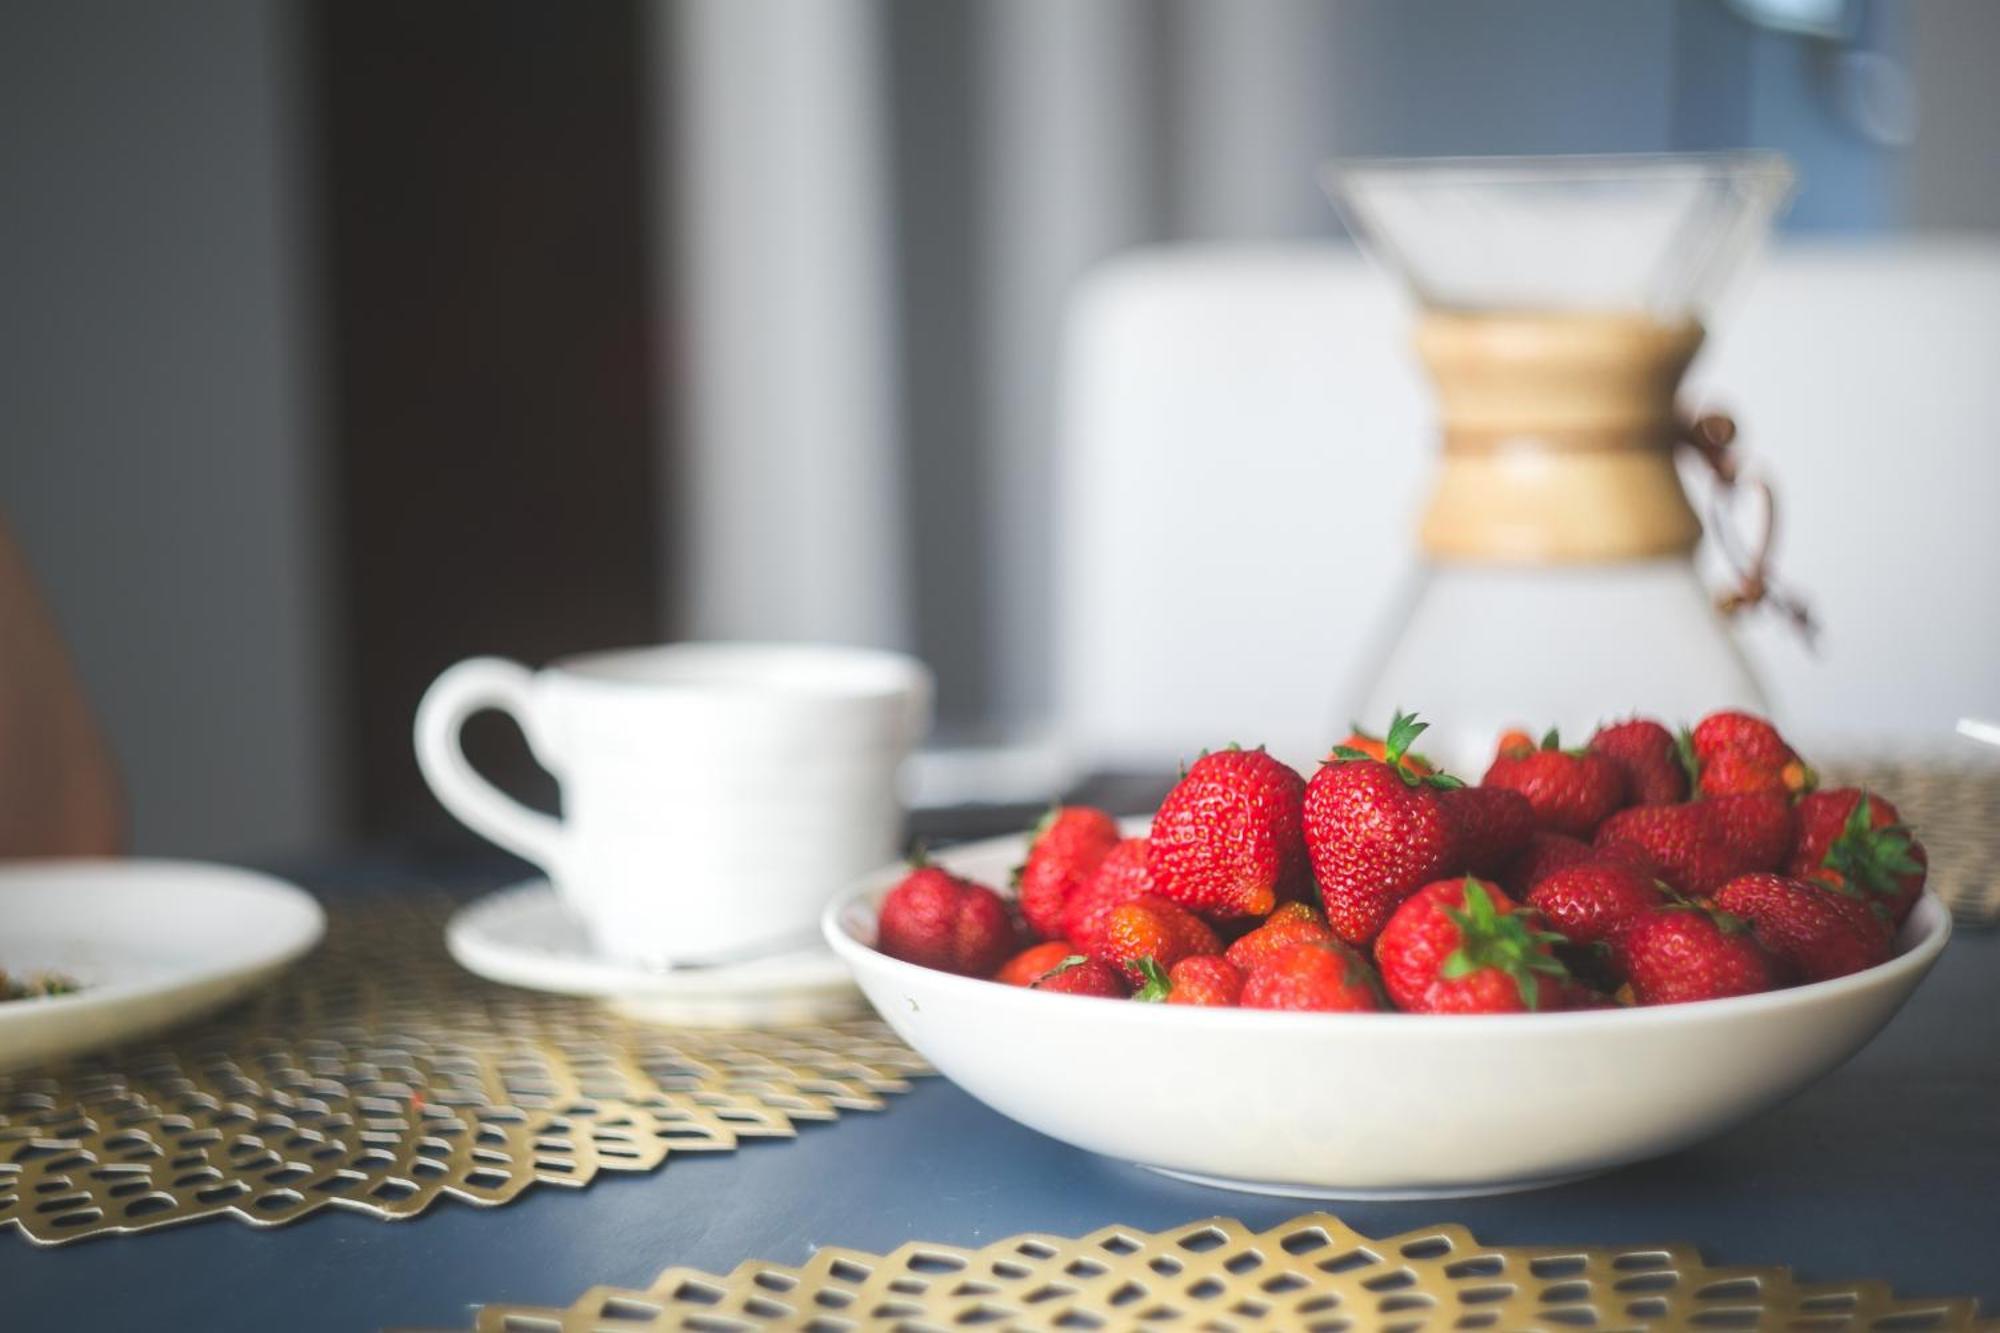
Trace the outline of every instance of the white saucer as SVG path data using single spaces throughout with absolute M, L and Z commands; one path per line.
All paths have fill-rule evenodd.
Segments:
M 0 1070 L 45 1062 L 147 1034 L 217 1009 L 263 983 L 314 946 L 324 931 L 324 916 L 316 901 L 301 889 L 265 875 L 226 866 L 177 861 L 76 859 L 17 862 L 0 869 L 0 968 L 22 972 L 53 971 L 74 979 L 83 989 L 63 995 L 0 1002 Z
M 536 878 L 490 893 L 456 911 L 446 927 L 446 944 L 452 956 L 467 969 L 490 980 L 536 990 L 602 998 L 620 1012 L 649 1021 L 703 1026 L 764 1025 L 825 1021 L 867 1012 L 846 965 L 820 941 L 782 953 L 731 964 L 680 968 L 654 968 L 599 953 L 581 922 L 566 909 L 548 879 Z

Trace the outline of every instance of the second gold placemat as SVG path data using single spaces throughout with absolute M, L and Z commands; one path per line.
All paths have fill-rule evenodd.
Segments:
M 1025 1234 L 976 1249 L 913 1241 L 886 1255 L 824 1247 L 798 1267 L 751 1261 L 724 1275 L 671 1267 L 643 1291 L 595 1287 L 566 1308 L 486 1306 L 476 1320 L 480 1333 L 583 1333 L 587 1330 L 748 1329 L 1067 1329 L 1338 1330 L 1350 1333 L 1460 1329 L 1700 1330 L 1717 1329 L 1989 1330 L 1971 1300 L 1900 1300 L 1880 1281 L 1800 1283 L 1785 1268 L 1711 1267 L 1688 1245 L 1539 1247 L 1487 1246 L 1460 1225 L 1443 1225 L 1374 1240 L 1327 1213 L 1315 1211 L 1258 1232 L 1231 1218 L 1207 1219 L 1162 1232 L 1112 1225 L 1080 1239 Z

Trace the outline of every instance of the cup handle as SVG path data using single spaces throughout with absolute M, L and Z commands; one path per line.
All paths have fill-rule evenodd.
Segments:
M 561 821 L 522 805 L 483 778 L 469 763 L 459 742 L 463 725 L 471 715 L 490 708 L 510 714 L 521 728 L 539 758 L 542 753 L 531 698 L 532 673 L 519 664 L 502 658 L 484 657 L 462 661 L 444 671 L 427 690 L 418 707 L 415 722 L 415 745 L 419 768 L 441 804 L 476 833 L 555 874 L 563 840 Z

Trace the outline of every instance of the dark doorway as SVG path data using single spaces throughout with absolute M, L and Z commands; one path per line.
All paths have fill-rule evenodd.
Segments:
M 644 82 L 645 16 L 635 3 L 557 5 L 510 0 L 451 0 L 422 4 L 316 0 L 304 32 L 314 75 L 328 360 L 325 432 L 346 690 L 349 824 L 367 838 L 457 836 L 422 784 L 411 755 L 410 722 L 420 693 L 440 669 L 462 656 L 491 651 L 536 664 L 568 651 L 658 639 L 663 632 L 656 421 L 659 350 L 651 333 L 651 231 Z M 546 797 L 551 790 L 505 722 L 483 718 L 467 734 L 476 763 L 512 789 Z

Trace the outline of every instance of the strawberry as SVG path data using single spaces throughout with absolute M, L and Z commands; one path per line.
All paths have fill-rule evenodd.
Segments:
M 1508 872 L 1508 886 L 1524 894 L 1553 872 L 1566 866 L 1594 859 L 1598 853 L 1589 843 L 1565 835 L 1536 830 L 1530 834 Z
M 1366 757 L 1387 762 L 1387 738 L 1367 732 L 1357 723 L 1353 723 L 1348 736 L 1334 748 L 1353 750 Z M 1396 762 L 1401 768 L 1415 776 L 1422 777 L 1439 771 L 1435 765 L 1421 755 L 1406 752 L 1401 754 Z
M 1261 924 L 1229 945 L 1225 952 L 1226 959 L 1244 973 L 1252 971 L 1265 959 L 1299 942 L 1334 938 L 1320 912 L 1306 903 L 1287 903 L 1281 905 Z
M 1797 838 L 1798 820 L 1788 797 L 1775 791 L 1715 796 L 1704 801 L 1711 823 L 1725 843 L 1740 856 L 1746 870 L 1777 871 L 1787 864 Z
M 1443 773 L 1417 777 L 1399 764 L 1410 744 L 1426 727 L 1412 715 L 1397 714 L 1386 737 L 1386 761 L 1337 748 L 1308 784 L 1304 806 L 1305 838 L 1328 921 L 1336 935 L 1353 945 L 1370 942 L 1399 902 L 1427 882 L 1451 870 L 1458 859 L 1456 823 L 1442 805 L 1442 790 L 1463 785 Z
M 1644 855 L 1658 871 L 1658 877 L 1679 893 L 1692 897 L 1706 897 L 1732 878 L 1755 868 L 1727 840 L 1712 810 L 1713 802 L 1700 801 L 1675 805 L 1630 807 L 1610 817 L 1599 829 L 1593 844 L 1602 851 Z
M 1517 728 L 1511 728 L 1502 732 L 1497 739 L 1495 752 L 1496 758 L 1505 757 L 1520 757 L 1535 750 L 1538 746 L 1535 740 L 1527 731 Z
M 1136 1000 L 1213 1007 L 1230 1007 L 1236 1004 L 1243 985 L 1243 973 L 1234 965 L 1219 955 L 1195 955 L 1180 960 L 1165 972 L 1150 957 L 1139 962 L 1147 983 L 1131 997 Z
M 1524 752 L 1517 746 L 1501 753 L 1488 769 L 1480 785 L 1516 790 L 1526 797 L 1534 811 L 1537 828 L 1588 839 L 1603 820 L 1624 804 L 1626 795 L 1624 770 L 1607 755 L 1587 750 L 1570 752 L 1560 748 L 1559 734 L 1552 728 L 1544 737 L 1539 748 Z
M 1536 817 L 1533 807 L 1522 793 L 1501 787 L 1464 787 L 1443 791 L 1440 798 L 1447 814 L 1454 823 L 1460 861 L 1473 874 L 1492 876 L 1503 872 L 1521 851 L 1535 829 Z
M 1637 717 L 1598 728 L 1588 743 L 1588 750 L 1606 756 L 1624 772 L 1628 800 L 1635 805 L 1675 804 L 1688 799 L 1690 777 L 1674 734 L 1658 722 Z
M 1436 1013 L 1516 1012 L 1558 1008 L 1568 972 L 1551 950 L 1563 937 L 1539 929 L 1539 920 L 1490 882 L 1468 877 L 1436 881 L 1422 888 L 1398 907 L 1375 942 L 1375 955 L 1385 989 L 1398 1008 L 1411 1012 Z
M 884 898 L 878 916 L 878 949 L 894 958 L 945 971 L 976 977 L 990 977 L 1017 948 L 1017 932 L 1005 901 L 994 890 L 961 878 L 934 864 L 919 863 Z
M 1029 986 L 1073 955 L 1073 949 L 1064 941 L 1052 940 L 1034 944 L 1011 958 L 993 975 L 993 980 L 1008 985 Z
M 1692 758 L 1698 793 L 1709 796 L 1758 792 L 1773 792 L 1787 796 L 1811 789 L 1816 777 L 1768 720 L 1742 711 L 1724 710 L 1705 717 L 1687 737 L 1686 747 Z
M 1155 891 L 1148 868 L 1148 840 L 1143 836 L 1123 840 L 1106 856 L 1091 880 L 1068 899 L 1063 918 L 1062 935 L 1082 953 L 1093 953 L 1105 921 L 1114 908 Z
M 1121 836 L 1117 824 L 1109 814 L 1089 806 L 1053 806 L 1032 831 L 1026 861 L 1014 872 L 1014 882 L 1023 917 L 1035 934 L 1045 939 L 1061 938 L 1063 912 L 1068 901 L 1092 876 Z
M 1547 875 L 1529 892 L 1527 900 L 1570 943 L 1585 946 L 1612 942 L 1626 925 L 1665 901 L 1659 886 L 1649 877 L 1616 860 L 1600 859 L 1569 866 Z
M 1388 1009 L 1375 973 L 1359 953 L 1336 939 L 1298 942 L 1261 961 L 1245 980 L 1238 1001 L 1243 1007 L 1269 1010 L 1362 1012 Z
M 1923 889 L 1927 872 L 1927 854 L 1888 800 L 1852 787 L 1812 792 L 1798 802 L 1800 836 L 1786 868 L 1790 875 L 1841 884 L 1884 904 L 1898 925 L 1905 919 Z
M 1233 747 L 1199 757 L 1161 803 L 1150 830 L 1148 866 L 1158 893 L 1191 910 L 1216 919 L 1263 916 L 1283 899 L 1301 896 L 1310 880 L 1301 827 L 1301 804 L 1305 783 L 1297 772 L 1260 749 L 1246 750 Z
M 1121 999 L 1129 993 L 1126 982 L 1119 970 L 1100 960 L 1072 955 L 1031 984 L 1032 989 L 1076 995 Z
M 1856 972 L 1886 960 L 1892 949 L 1887 914 L 1875 916 L 1869 906 L 1823 885 L 1770 873 L 1753 873 L 1733 879 L 1714 896 L 1720 909 L 1750 922 L 1755 937 L 1793 979 L 1819 981 Z
M 1155 895 L 1149 895 L 1115 907 L 1105 921 L 1094 956 L 1122 970 L 1129 982 L 1137 986 L 1145 982 L 1141 961 L 1147 960 L 1166 970 L 1185 957 L 1221 952 L 1220 942 L 1206 923 L 1171 900 Z
M 1636 1002 L 1643 1005 L 1670 1004 L 1756 993 L 1772 989 L 1777 982 L 1773 962 L 1740 917 L 1677 903 L 1655 909 L 1629 924 L 1620 935 L 1616 949 Z

